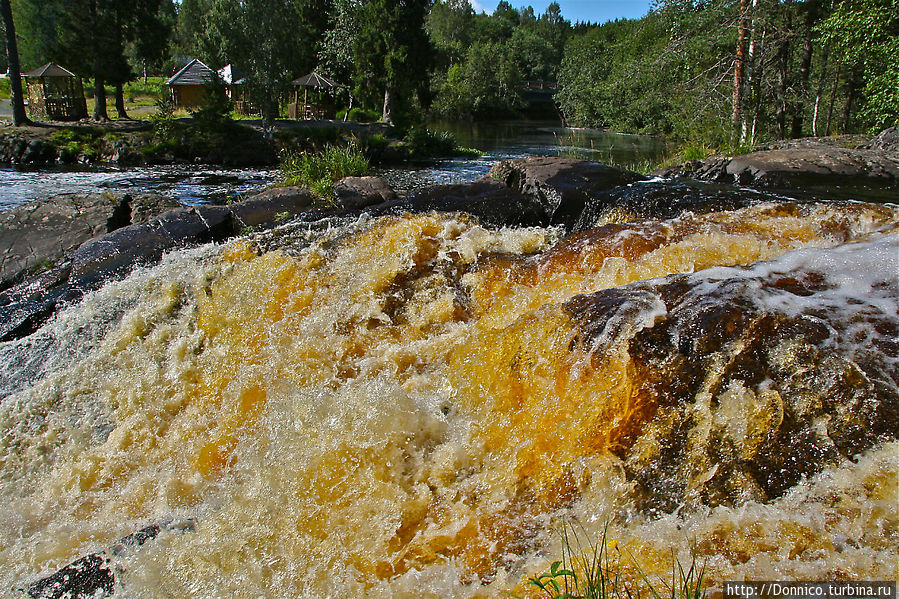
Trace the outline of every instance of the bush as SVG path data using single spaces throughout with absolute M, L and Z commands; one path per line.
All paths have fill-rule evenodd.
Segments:
M 285 153 L 281 158 L 279 186 L 304 185 L 316 196 L 327 204 L 333 204 L 333 189 L 336 182 L 345 177 L 352 176 L 363 176 L 368 172 L 369 164 L 362 152 L 354 145 L 343 147 L 329 145 L 323 151 L 312 153 Z
M 438 157 L 454 155 L 457 149 L 457 143 L 455 138 L 451 133 L 442 131 L 438 132 L 434 132 L 423 128 L 412 128 L 407 135 L 406 139 L 411 146 L 414 153 L 421 156 Z
M 349 112 L 348 120 L 355 122 L 370 123 L 379 121 L 381 116 L 379 112 L 372 110 L 357 108 L 352 108 Z M 347 110 L 342 110 L 336 113 L 337 120 L 343 120 L 347 113 Z

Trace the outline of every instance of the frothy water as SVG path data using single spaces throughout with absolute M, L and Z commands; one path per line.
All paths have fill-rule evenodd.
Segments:
M 687 565 L 695 552 L 712 582 L 741 578 L 894 579 L 897 573 L 899 473 L 899 368 L 899 208 L 890 205 L 782 203 L 700 215 L 608 225 L 564 238 L 555 229 L 487 229 L 463 215 L 436 214 L 362 218 L 322 232 L 310 243 L 289 233 L 169 253 L 162 263 L 95 291 L 27 339 L 0 344 L 0 593 L 27 584 L 152 523 L 192 518 L 193 530 L 165 530 L 142 547 L 115 555 L 119 595 L 130 597 L 495 597 L 529 593 L 524 581 L 557 558 L 559 523 L 574 520 L 596 541 L 605 529 L 648 575 L 668 577 L 674 555 Z

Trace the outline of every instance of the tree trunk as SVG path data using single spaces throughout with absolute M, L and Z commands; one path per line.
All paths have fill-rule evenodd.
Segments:
M 825 128 L 825 135 L 829 135 L 830 133 L 833 112 L 836 94 L 840 77 L 841 68 L 842 64 L 838 62 L 832 90 L 831 89 L 831 94 Z
M 109 120 L 107 109 L 107 105 L 105 89 L 105 82 L 103 78 L 98 72 L 99 68 L 95 61 L 94 82 L 94 94 L 95 104 L 93 114 L 93 120 L 98 121 L 105 121 Z
M 860 68 L 859 65 L 856 65 L 850 69 L 847 81 L 847 98 L 842 117 L 841 126 L 841 132 L 846 133 L 849 129 L 852 107 L 856 97 L 858 89 L 858 76 Z
M 746 83 L 745 87 L 749 95 L 748 107 L 758 102 L 758 94 L 756 88 L 757 73 L 758 67 L 756 59 L 757 47 L 760 52 L 761 46 L 757 24 L 758 0 L 752 0 L 752 16 L 748 46 Z M 740 141 L 743 145 L 748 142 L 751 144 L 754 143 L 754 125 L 750 136 L 750 128 L 748 119 L 746 114 L 747 110 L 743 110 L 742 127 Z M 756 119 L 757 115 L 757 108 L 754 112 L 753 123 Z M 764 38 L 764 28 L 761 35 Z M 744 105 L 748 102 L 744 98 Z
M 389 125 L 393 125 L 392 114 L 392 93 L 389 87 L 385 87 L 384 100 L 382 114 L 382 122 Z
M 786 8 L 783 29 L 780 33 L 781 37 L 777 55 L 778 70 L 777 77 L 777 93 L 776 122 L 778 139 L 785 139 L 787 133 L 786 128 L 787 106 L 787 91 L 789 87 L 789 75 L 788 70 L 790 51 L 789 35 L 792 28 L 792 17 L 788 8 Z
M 115 105 L 117 113 L 119 119 L 127 120 L 131 120 L 126 111 L 123 89 L 123 83 L 116 83 L 115 88 Z
M 6 52 L 8 64 L 8 74 L 10 82 L 11 100 L 13 115 L 13 126 L 19 126 L 28 125 L 30 122 L 25 111 L 21 72 L 14 24 L 10 0 L 0 0 L 0 10 L 6 35 Z
M 818 122 L 820 103 L 822 97 L 825 79 L 826 79 L 827 69 L 829 57 L 829 49 L 826 45 L 823 50 L 821 72 L 817 86 L 812 123 L 812 136 L 818 136 Z
M 747 34 L 748 30 L 747 23 L 747 13 L 749 4 L 749 0 L 740 0 L 738 32 L 738 36 L 734 74 L 734 84 L 732 101 L 733 105 L 732 120 L 735 134 L 740 130 L 742 121 L 742 114 L 743 96 L 745 73 Z
M 799 98 L 793 105 L 793 117 L 791 125 L 791 137 L 797 138 L 802 136 L 805 102 L 808 95 L 808 83 L 813 52 L 812 31 L 817 14 L 817 0 L 807 0 L 805 8 L 806 14 L 802 51 L 800 56 L 799 75 Z

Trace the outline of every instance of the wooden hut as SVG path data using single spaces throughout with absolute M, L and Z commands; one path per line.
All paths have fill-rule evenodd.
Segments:
M 202 106 L 204 99 L 204 93 L 212 78 L 216 76 L 215 72 L 198 59 L 193 59 L 173 75 L 166 83 L 169 87 L 175 108 L 194 108 Z
M 79 120 L 88 116 L 85 96 L 81 79 L 66 69 L 53 63 L 48 63 L 24 75 L 29 115 L 33 118 L 66 121 Z

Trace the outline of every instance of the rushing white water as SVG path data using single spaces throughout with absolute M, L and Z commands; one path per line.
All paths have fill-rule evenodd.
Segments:
M 559 522 L 577 520 L 594 543 L 606 528 L 625 557 L 653 576 L 670 574 L 673 554 L 687 564 L 695 553 L 714 583 L 733 578 L 895 578 L 899 545 L 897 411 L 899 207 L 867 204 L 764 205 L 732 211 L 602 227 L 563 239 L 549 229 L 489 230 L 462 216 L 430 214 L 365 219 L 328 232 L 311 245 L 292 245 L 287 234 L 263 252 L 251 238 L 167 254 L 163 263 L 102 287 L 27 339 L 0 345 L 0 593 L 21 587 L 154 522 L 193 518 L 193 530 L 165 530 L 142 547 L 116 555 L 118 594 L 129 597 L 471 597 L 529 593 L 524 581 L 557 558 Z M 771 474 L 798 457 L 770 442 L 794 430 L 819 454 L 797 476 Z M 741 365 L 751 345 L 766 369 L 760 378 Z M 869 419 L 872 435 L 856 435 L 853 410 Z M 715 310 L 720 327 L 704 324 L 703 315 Z

